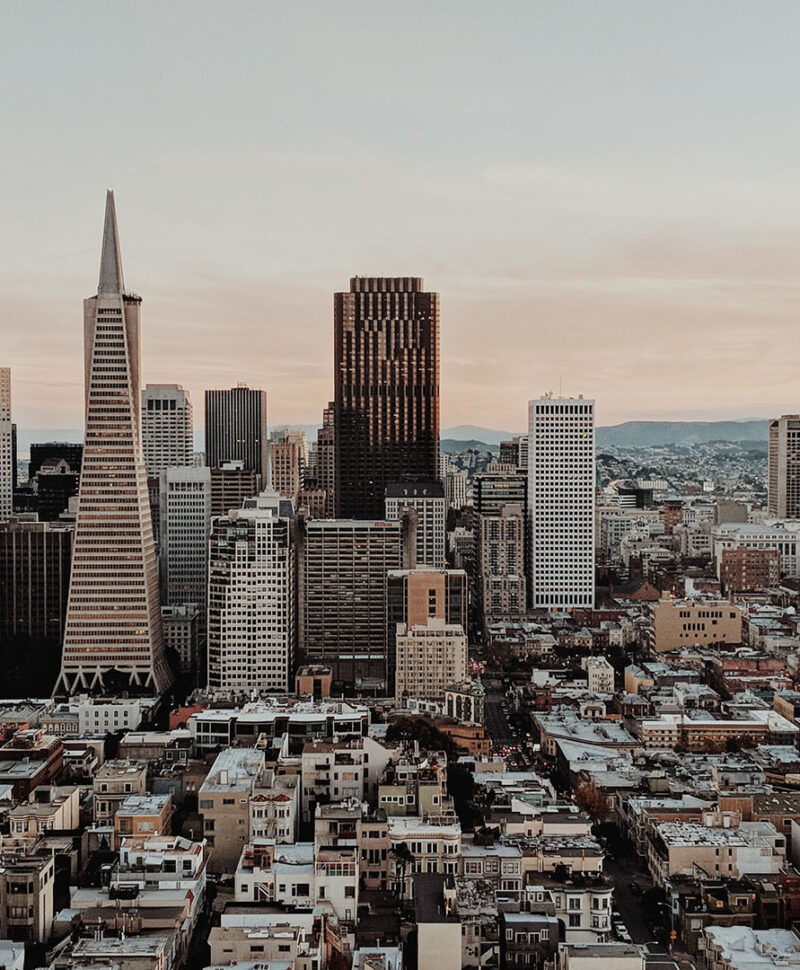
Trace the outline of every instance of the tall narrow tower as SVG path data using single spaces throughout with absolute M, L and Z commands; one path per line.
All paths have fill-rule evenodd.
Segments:
M 11 369 L 6 367 L 0 367 L 0 520 L 11 516 L 13 511 L 14 460 L 13 429 L 11 415 Z
M 334 294 L 334 388 L 334 434 L 336 514 L 339 518 L 382 519 L 384 512 L 385 487 L 409 475 L 429 480 L 438 478 L 439 422 L 439 294 L 423 290 L 423 279 L 414 277 L 388 278 L 355 277 L 350 280 L 350 291 Z
M 140 432 L 140 297 L 125 292 L 113 192 L 107 194 L 98 294 L 84 301 L 84 345 L 86 428 L 61 670 L 55 694 L 108 689 L 110 676 L 134 688 L 160 695 L 169 687 L 172 678 L 165 657 L 158 589 L 158 577 Z

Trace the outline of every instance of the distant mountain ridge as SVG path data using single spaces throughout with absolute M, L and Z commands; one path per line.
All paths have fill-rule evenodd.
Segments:
M 613 426 L 597 428 L 597 446 L 605 448 L 618 446 L 639 447 L 674 445 L 686 445 L 719 441 L 737 442 L 767 440 L 769 420 L 736 420 L 703 422 L 683 421 L 632 421 Z
M 769 421 L 764 419 L 717 421 L 631 421 L 612 426 L 597 428 L 597 446 L 604 449 L 616 446 L 639 447 L 702 443 L 718 440 L 737 442 L 767 440 Z M 520 433 L 469 425 L 461 425 L 441 429 L 442 449 L 449 452 L 468 449 L 497 451 L 500 442 Z M 18 451 L 21 455 L 29 452 L 31 442 L 61 441 L 82 442 L 83 429 L 22 429 L 18 429 Z M 312 425 L 287 425 L 304 429 L 311 442 L 315 439 L 316 426 Z M 200 451 L 204 446 L 202 432 L 195 432 L 195 447 Z M 288 426 L 278 424 L 269 430 Z

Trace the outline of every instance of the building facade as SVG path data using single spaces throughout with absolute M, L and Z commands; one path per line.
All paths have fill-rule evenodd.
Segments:
M 211 471 L 206 467 L 170 467 L 162 470 L 160 478 L 160 563 L 162 602 L 166 607 L 190 603 L 198 604 L 200 612 L 200 629 L 204 630 L 208 581 L 208 543 L 211 526 Z
M 388 278 L 354 277 L 348 291 L 334 294 L 334 398 L 336 515 L 341 518 L 381 518 L 384 513 L 385 486 L 407 475 L 438 479 L 439 415 L 439 294 L 424 291 L 422 278 Z
M 770 515 L 784 519 L 800 519 L 800 415 L 784 415 L 770 422 L 769 431 L 768 489 L 768 510 Z
M 266 482 L 268 471 L 267 394 L 265 390 L 251 389 L 245 384 L 239 384 L 234 388 L 223 390 L 206 390 L 205 395 L 205 434 L 206 464 L 212 468 L 219 468 L 229 462 L 241 461 L 244 469 L 257 472 L 261 477 L 261 482 Z
M 528 514 L 530 534 L 531 602 L 534 608 L 594 607 L 595 490 L 595 437 L 594 402 L 581 397 L 568 399 L 546 396 L 529 403 L 528 470 Z
M 415 553 L 404 522 L 353 520 L 312 520 L 303 522 L 300 529 L 299 604 L 301 651 L 305 660 L 332 666 L 335 682 L 355 687 L 365 680 L 373 682 L 377 690 L 387 687 L 387 626 L 386 613 L 387 575 L 389 571 L 401 569 L 408 557 Z
M 0 641 L 6 642 L 16 637 L 47 640 L 60 644 L 63 639 L 72 554 L 73 528 L 19 516 L 0 523 Z
M 192 466 L 194 453 L 192 407 L 188 393 L 179 385 L 147 384 L 141 395 L 142 446 L 148 477 L 156 477 L 168 468 Z
M 296 647 L 295 602 L 295 557 L 291 518 L 280 514 L 282 504 L 291 510 L 291 503 L 281 502 L 277 494 L 265 492 L 247 508 L 231 512 L 214 520 L 209 553 L 208 642 L 208 682 L 210 687 L 254 689 L 287 693 L 290 689 Z
M 416 566 L 429 566 L 442 569 L 446 564 L 446 520 L 447 504 L 443 484 L 438 481 L 404 481 L 390 484 L 386 488 L 385 503 L 385 514 L 388 521 L 396 521 L 400 519 L 403 509 L 410 508 L 415 510 L 417 518 L 416 525 Z
M 165 657 L 159 597 L 158 578 L 145 468 L 140 440 L 140 298 L 125 291 L 113 193 L 108 191 L 98 293 L 84 302 L 84 339 L 86 386 L 86 429 L 61 671 L 55 692 L 70 693 L 103 687 L 105 674 L 116 670 L 131 686 L 161 694 L 173 680 Z
M 413 697 L 435 699 L 444 698 L 446 687 L 466 680 L 468 654 L 467 639 L 462 626 L 449 624 L 434 618 L 424 624 L 409 627 L 402 625 L 398 628 L 396 642 L 396 670 L 395 695 L 399 700 L 405 695 Z
M 12 427 L 11 404 L 11 369 L 7 367 L 0 367 L 0 519 L 11 516 L 13 509 L 14 455 Z

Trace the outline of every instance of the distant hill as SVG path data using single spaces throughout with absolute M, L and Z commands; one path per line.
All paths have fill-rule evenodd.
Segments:
M 499 445 L 492 444 L 482 441 L 473 439 L 465 440 L 461 440 L 450 438 L 440 438 L 440 451 L 444 453 L 451 454 L 463 452 L 470 450 L 489 452 L 495 454 L 499 453 Z
M 616 446 L 638 447 L 659 446 L 674 444 L 687 445 L 717 440 L 754 443 L 767 441 L 769 421 L 765 420 L 732 420 L 707 422 L 631 421 L 613 426 L 597 428 L 597 449 L 607 449 Z M 520 433 L 467 425 L 443 428 L 440 448 L 449 453 L 471 449 L 497 452 L 501 441 L 510 439 Z M 18 429 L 18 454 L 28 455 L 31 442 L 64 441 L 80 443 L 83 439 L 83 429 Z M 292 425 L 305 430 L 310 442 L 316 439 L 315 425 Z M 204 448 L 203 434 L 197 430 L 195 434 L 195 448 L 200 451 Z M 269 429 L 286 427 L 281 425 Z
M 684 445 L 714 441 L 750 442 L 767 440 L 769 422 L 765 420 L 743 420 L 706 422 L 633 421 L 597 429 L 597 446 L 604 448 L 618 446 L 638 447 L 659 446 L 675 444 Z
M 462 425 L 442 429 L 439 436 L 443 439 L 452 439 L 462 442 L 474 441 L 491 445 L 498 446 L 502 440 L 510 440 L 514 435 L 524 433 L 498 430 L 478 426 Z

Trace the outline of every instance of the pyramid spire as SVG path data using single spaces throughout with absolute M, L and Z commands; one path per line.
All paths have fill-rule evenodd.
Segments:
M 124 294 L 124 281 L 122 267 L 113 190 L 109 189 L 107 195 L 98 290 L 98 296 L 120 295 Z

